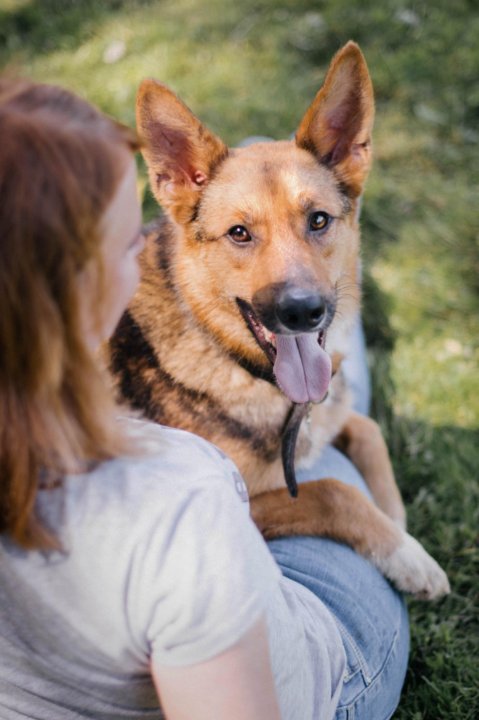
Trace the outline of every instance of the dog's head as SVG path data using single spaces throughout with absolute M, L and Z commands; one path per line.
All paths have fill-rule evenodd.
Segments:
M 328 387 L 331 371 L 329 356 L 325 352 L 326 332 L 349 320 L 357 309 L 359 295 L 357 272 L 359 237 L 356 209 L 371 162 L 371 135 L 374 112 L 373 90 L 365 61 L 358 47 L 351 41 L 334 57 L 324 83 L 300 124 L 294 140 L 253 144 L 244 148 L 228 149 L 219 138 L 212 134 L 169 89 L 153 80 L 145 80 L 140 87 L 137 104 L 137 118 L 153 191 L 178 228 L 178 246 L 175 258 L 175 281 L 192 311 L 227 350 L 258 369 L 273 368 L 277 382 L 287 396 L 295 402 L 321 401 Z

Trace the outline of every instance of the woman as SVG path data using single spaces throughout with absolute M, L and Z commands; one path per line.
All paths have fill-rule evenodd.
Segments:
M 138 147 L 134 135 L 61 88 L 0 80 L 0 543 L 0 716 L 5 720 L 29 717 L 51 720 L 77 718 L 168 718 L 172 720 L 277 720 L 321 720 L 350 717 L 379 720 L 390 716 L 397 703 L 407 661 L 407 621 L 401 600 L 372 566 L 347 548 L 318 538 L 289 538 L 269 544 L 283 570 L 283 577 L 249 517 L 244 484 L 230 461 L 205 442 L 189 434 L 125 418 L 120 419 L 95 353 L 101 343 L 112 332 L 138 281 L 137 257 L 142 245 L 132 152 Z M 346 460 L 333 457 L 333 474 L 364 487 Z
M 138 282 L 137 256 L 142 247 L 140 210 L 137 199 L 133 151 L 138 148 L 135 135 L 60 88 L 4 80 L 0 84 L 0 511 L 0 717 L 4 718 L 161 718 L 156 687 L 168 718 L 279 718 L 266 640 L 265 597 L 277 583 L 276 567 L 264 551 L 264 580 L 248 559 L 264 550 L 234 492 L 232 468 L 206 444 L 184 434 L 116 420 L 117 411 L 95 357 L 98 346 L 112 332 Z M 216 543 L 207 536 L 213 522 Z

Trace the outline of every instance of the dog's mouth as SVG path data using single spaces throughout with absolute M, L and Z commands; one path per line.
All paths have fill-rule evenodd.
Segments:
M 290 400 L 296 403 L 321 402 L 326 396 L 331 378 L 331 359 L 325 350 L 326 330 L 294 335 L 276 334 L 267 329 L 261 322 L 251 306 L 244 300 L 237 298 L 236 302 L 248 328 L 273 367 L 274 376 L 279 387 Z

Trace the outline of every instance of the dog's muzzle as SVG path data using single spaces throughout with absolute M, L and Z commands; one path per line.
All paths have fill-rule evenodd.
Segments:
M 325 398 L 331 377 L 331 361 L 324 348 L 326 332 L 334 316 L 335 304 L 316 291 L 286 283 L 276 283 L 268 286 L 255 293 L 251 305 L 241 298 L 236 299 L 240 312 L 258 344 L 271 362 L 277 384 L 286 396 L 294 403 L 320 402 Z

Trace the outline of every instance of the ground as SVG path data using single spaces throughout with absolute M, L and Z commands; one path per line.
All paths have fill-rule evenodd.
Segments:
M 412 645 L 410 665 L 397 720 L 472 720 L 479 717 L 479 546 L 479 492 L 477 480 L 479 453 L 479 241 L 477 216 L 479 175 L 479 15 L 476 0 L 323 0 L 82 0 L 0 0 L 0 69 L 39 80 L 64 84 L 128 124 L 134 124 L 134 97 L 140 80 L 149 75 L 168 83 L 209 126 L 232 145 L 246 135 L 262 133 L 280 139 L 291 133 L 320 85 L 331 55 L 350 38 L 358 41 L 367 59 L 376 91 L 375 165 L 366 190 L 362 220 L 365 270 L 364 313 L 374 385 L 373 413 L 382 425 L 390 447 L 398 480 L 407 502 L 410 528 L 449 572 L 452 595 L 435 605 L 411 601 Z M 146 218 L 156 212 L 141 165 L 141 184 Z

